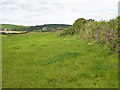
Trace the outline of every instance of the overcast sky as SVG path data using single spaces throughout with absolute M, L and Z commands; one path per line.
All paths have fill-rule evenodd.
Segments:
M 3 24 L 9 24 L 26 25 L 34 25 L 51 24 L 73 24 L 74 21 L 79 18 L 84 18 L 88 19 L 91 18 L 97 20 L 107 20 L 112 19 L 116 17 L 117 17 L 118 13 L 118 1 L 120 0 L 0 0 L 0 23 Z

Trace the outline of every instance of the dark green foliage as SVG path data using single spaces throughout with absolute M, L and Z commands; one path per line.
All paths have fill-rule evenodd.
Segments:
M 61 30 L 66 28 L 72 25 L 60 24 L 46 24 L 42 25 L 30 26 L 29 30 L 35 31 L 39 31 L 38 30 L 43 32 L 47 32 L 52 31 Z
M 1 32 L 0 34 L 5 35 L 7 34 L 5 32 Z

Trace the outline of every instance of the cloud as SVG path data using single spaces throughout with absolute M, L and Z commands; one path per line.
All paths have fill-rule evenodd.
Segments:
M 88 19 L 88 18 L 92 18 L 96 20 L 102 20 L 100 19 L 106 20 L 110 20 L 108 19 L 114 18 L 117 16 L 118 10 L 118 0 L 1 0 L 0 5 L 0 11 L 2 14 L 2 15 L 0 14 L 0 23 L 9 23 L 25 25 L 36 25 L 45 24 L 58 23 L 71 24 L 78 18 L 82 17 Z

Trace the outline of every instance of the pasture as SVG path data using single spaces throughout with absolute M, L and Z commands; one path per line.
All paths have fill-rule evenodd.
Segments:
M 3 88 L 117 88 L 118 86 L 118 58 L 116 53 L 109 54 L 109 48 L 106 46 L 100 46 L 93 42 L 79 38 L 77 35 L 60 37 L 59 35 L 61 31 L 56 31 L 58 32 L 51 32 L 47 33 L 39 32 L 33 32 L 24 34 L 7 36 L 3 37 L 2 48 L 3 46 L 2 55 L 3 59 L 2 63 L 3 69 L 2 78 L 2 82 Z

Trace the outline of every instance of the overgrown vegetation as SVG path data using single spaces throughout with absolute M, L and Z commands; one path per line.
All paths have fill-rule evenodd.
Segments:
M 112 51 L 116 51 L 117 53 L 118 49 L 118 16 L 116 19 L 112 19 L 109 21 L 95 21 L 92 19 L 87 20 L 83 18 L 80 18 L 76 20 L 72 26 L 64 30 L 60 35 L 61 36 L 69 35 L 73 35 L 77 34 L 79 38 L 90 40 L 91 40 L 91 43 L 96 43 L 100 45 L 105 45 L 109 47 L 110 51 L 111 54 Z

